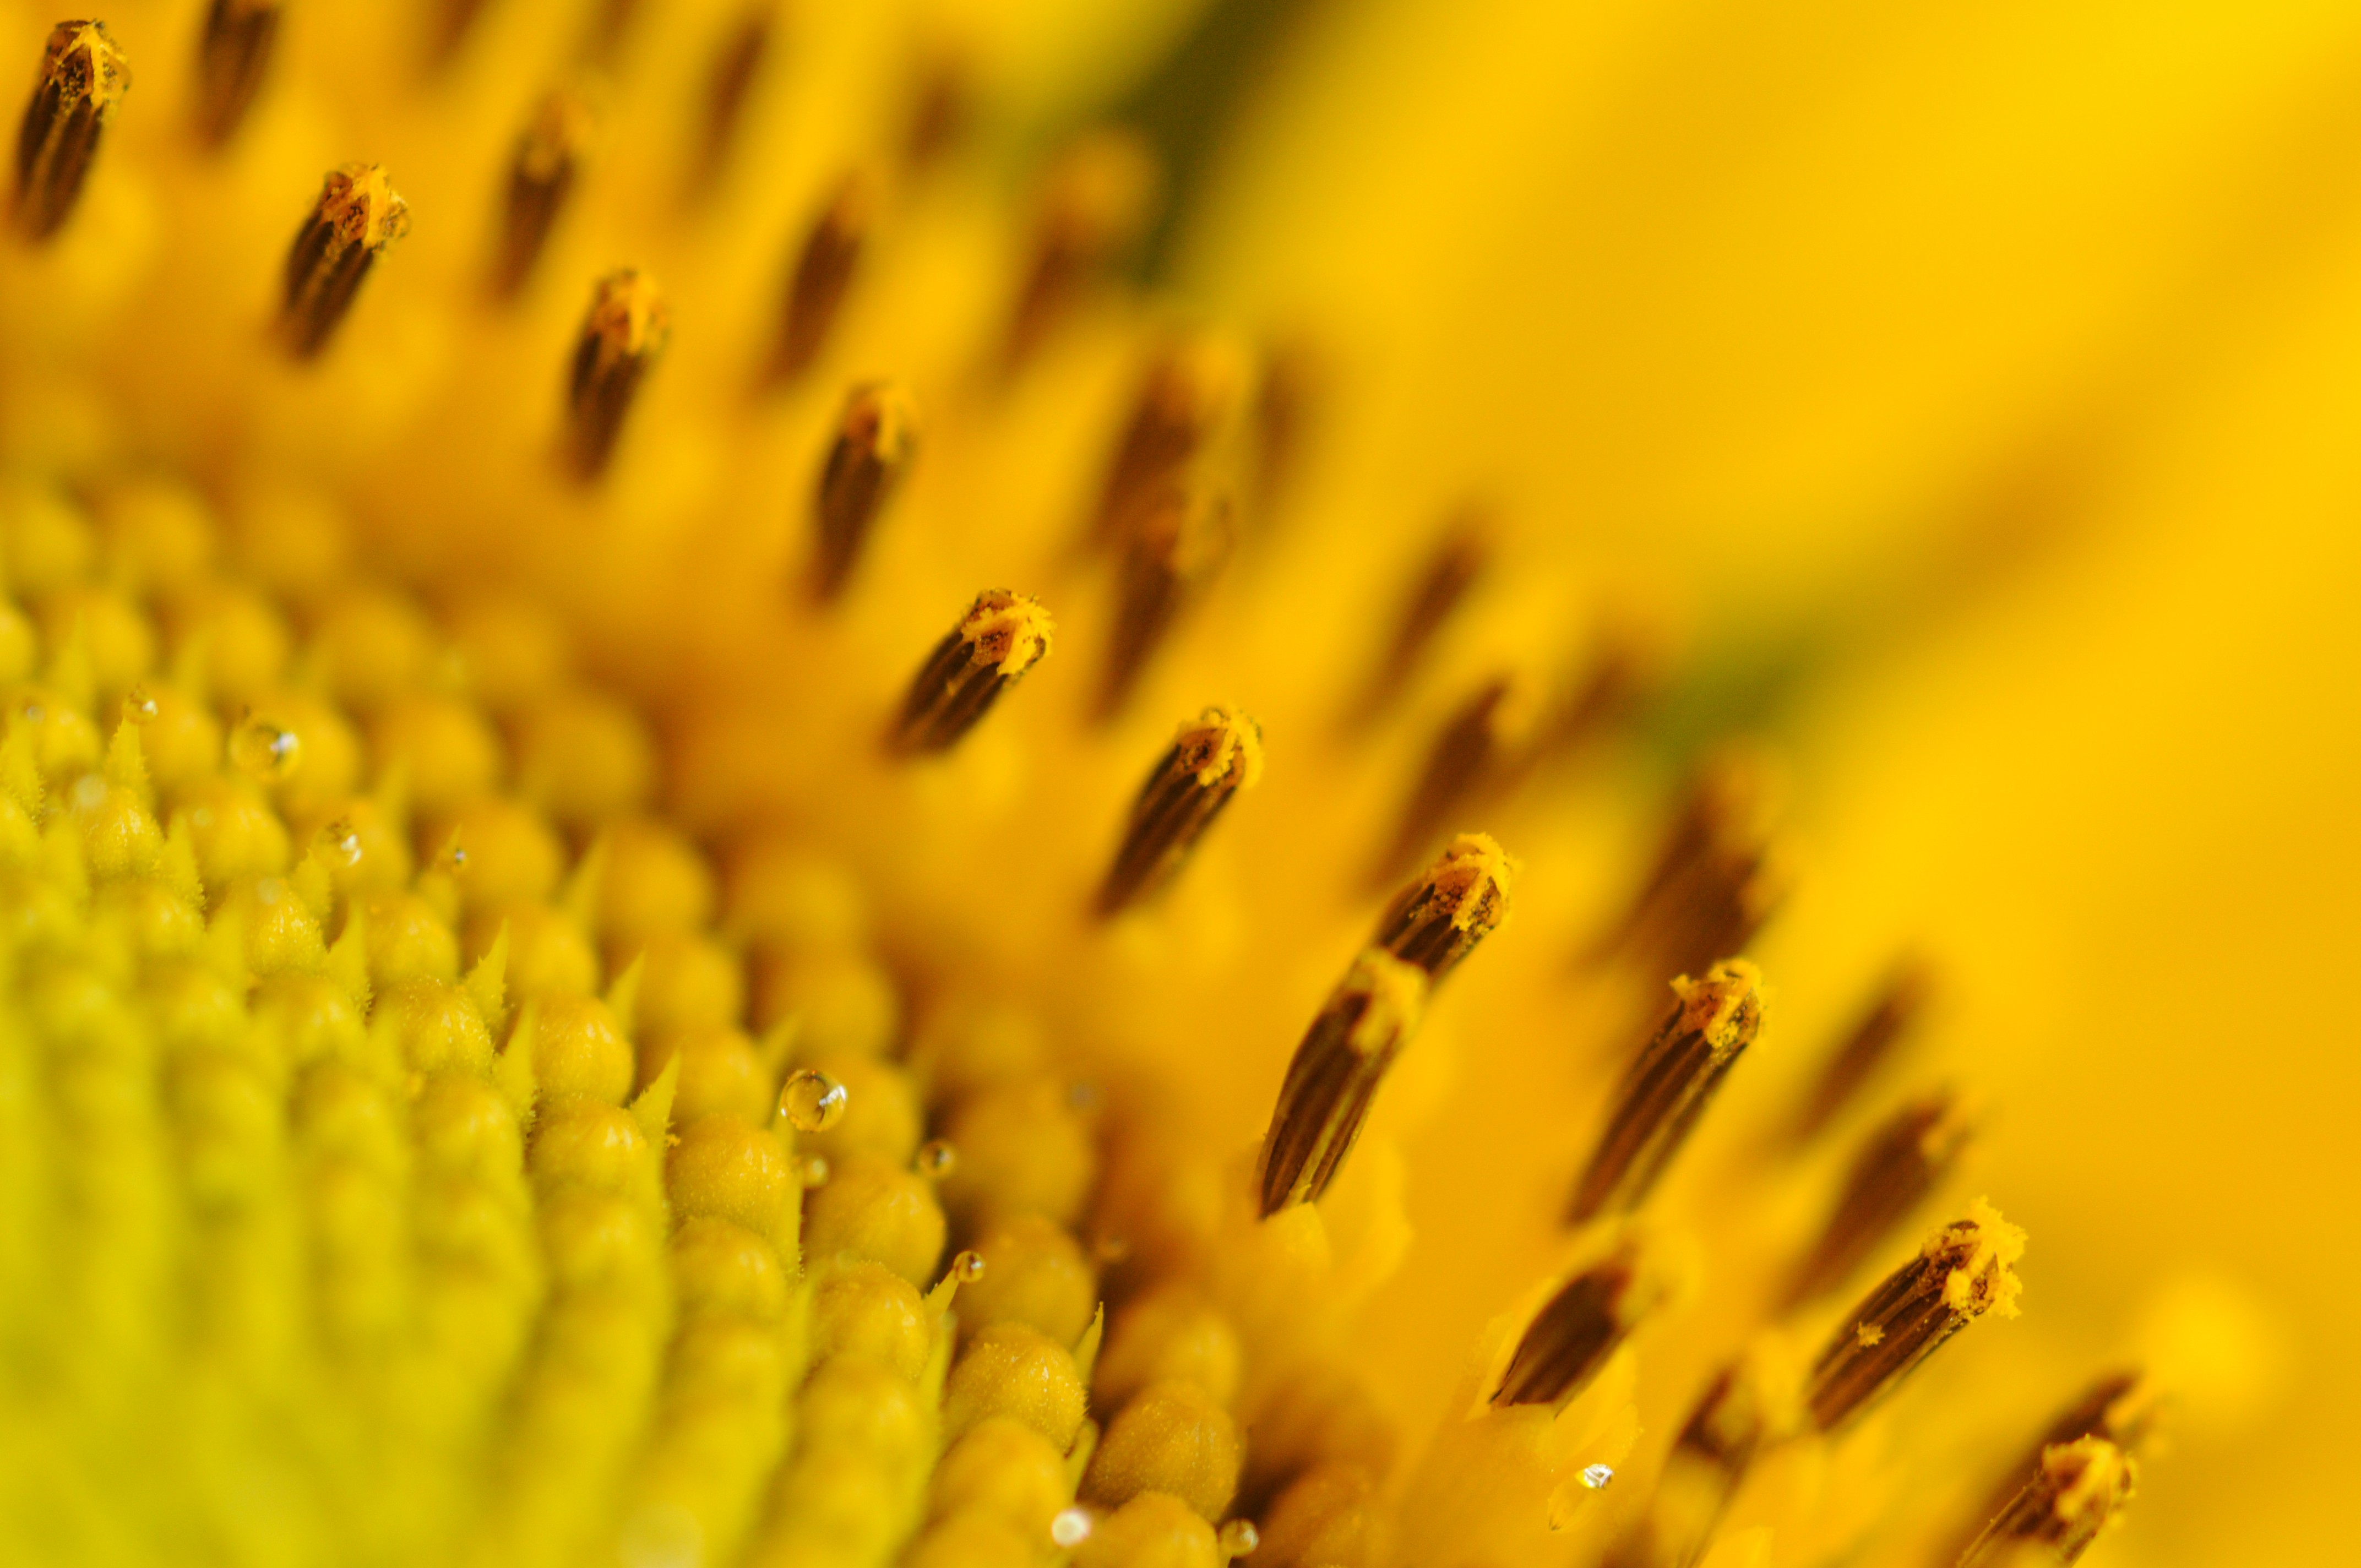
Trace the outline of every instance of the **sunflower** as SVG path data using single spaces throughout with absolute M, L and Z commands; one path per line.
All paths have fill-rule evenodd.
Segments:
M 1892 17 L 1711 5 L 793 5 L 764 0 L 130 0 L 104 21 L 0 5 L 0 49 L 29 63 L 0 284 L 0 1554 L 23 1562 L 1205 1565 L 2026 1563 L 2302 1555 L 2326 1539 L 2339 1365 L 2282 1397 L 2288 1336 L 2339 1322 L 2336 1018 L 2357 671 L 2338 599 L 2353 564 L 2350 20 L 2301 6 Z

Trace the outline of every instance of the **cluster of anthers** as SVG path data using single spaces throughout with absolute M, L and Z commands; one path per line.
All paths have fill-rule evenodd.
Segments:
M 292 522 L 225 524 L 196 488 L 138 474 L 11 480 L 0 625 L 0 1389 L 14 1543 L 44 1562 L 165 1554 L 234 1561 L 862 1564 L 1466 1564 L 1574 1560 L 1660 1568 L 1697 1563 L 1786 1455 L 1826 1448 L 1964 1327 L 2015 1313 L 2022 1234 L 1979 1200 L 1871 1286 L 1810 1351 L 1791 1337 L 1888 1252 L 1962 1157 L 1975 1118 L 1948 1090 L 1908 1102 L 1868 1135 L 1821 1228 L 1668 1439 L 1642 1453 L 1628 1343 L 1672 1312 L 1680 1272 L 1642 1212 L 1763 1025 L 1764 989 L 1744 949 L 1784 886 L 1739 769 L 1708 769 L 1623 916 L 1589 956 L 1675 997 L 1624 1070 L 1563 1204 L 1568 1265 L 1501 1323 L 1461 1405 L 1407 1467 L 1359 1370 L 1306 1348 L 1334 1302 L 1320 1209 L 1440 988 L 1507 917 L 1518 865 L 1487 835 L 1444 836 L 1626 709 L 1645 662 L 1610 649 L 1555 707 L 1511 677 L 1486 683 L 1444 722 L 1376 867 L 1399 890 L 1296 1046 L 1257 1159 L 1224 1165 L 1218 1202 L 1177 1218 L 1159 1152 L 1018 1019 L 912 1004 L 926 990 L 851 876 L 804 830 L 689 823 L 658 805 L 680 739 L 574 664 L 565 615 L 522 594 L 473 594 L 433 610 Z M 1121 712 L 1270 493 L 1302 420 L 1286 375 L 1265 375 L 1244 508 L 1199 473 L 1241 414 L 1232 365 L 1188 342 L 1152 356 L 1079 548 L 1106 568 L 1114 606 L 1089 708 Z M 2072 1562 L 2128 1498 L 2158 1402 L 2146 1378 L 2113 1374 L 2073 1405 L 1968 1513 L 1926 1531 L 1931 1562 Z M 986 590 L 840 749 L 890 773 L 940 766 L 1053 644 L 1039 602 Z M 1265 765 L 1256 721 L 1208 707 L 1154 761 L 1079 916 L 1117 923 L 1155 901 Z M 1005 379 L 1043 350 L 1146 210 L 1137 149 L 1100 137 L 1051 170 L 991 360 Z M 126 102 L 132 72 L 102 23 L 65 22 L 51 33 L 16 148 L 13 244 L 55 245 Z M 808 577 L 778 613 L 825 618 L 843 598 L 919 448 L 907 391 L 855 385 L 812 487 Z M 411 221 L 384 169 L 333 170 L 287 249 L 274 353 L 323 357 Z M 671 334 L 671 305 L 645 272 L 599 280 L 564 378 L 564 482 L 599 485 Z M 495 301 L 524 291 L 585 176 L 594 114 L 572 91 L 544 101 L 516 142 L 487 274 Z M 810 375 L 858 279 L 879 192 L 851 179 L 825 203 L 792 258 L 763 384 Z M 197 145 L 228 146 L 268 78 L 283 8 L 272 0 L 210 0 L 188 95 Z M 1419 571 L 1347 719 L 1365 725 L 1412 678 L 1486 561 L 1484 530 L 1464 524 Z M 1915 970 L 1880 995 L 1794 1115 L 1789 1153 L 1854 1109 L 1921 1003 Z M 723 41 L 696 179 L 711 179 L 770 24 L 763 6 Z M 949 72 L 917 93 L 901 165 L 939 155 L 961 101 Z M 593 9 L 592 53 L 653 18 L 612 0 Z M 460 49 L 478 6 L 451 0 L 431 18 L 437 50 Z

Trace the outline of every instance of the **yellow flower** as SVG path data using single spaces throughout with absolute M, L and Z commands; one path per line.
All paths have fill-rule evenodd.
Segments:
M 2356 659 L 2335 601 L 2351 575 L 2349 203 L 2333 182 L 2350 22 L 2321 6 L 1859 16 L 1499 0 L 1302 9 L 1296 27 L 1189 2 L 811 7 L 747 0 L 190 0 L 82 23 L 0 4 L 0 54 L 35 63 L 0 273 L 0 1547 L 9 1561 L 1297 1565 L 2073 1561 L 2301 1557 L 2328 1540 L 2343 1357 L 2273 1409 L 2289 1327 L 2315 1348 L 2341 1327 L 2337 1018 Z M 1275 42 L 1231 137 L 1165 148 L 1093 121 L 1176 44 L 1166 94 L 1244 37 Z M 1122 280 L 1167 187 L 1188 202 L 1161 293 Z

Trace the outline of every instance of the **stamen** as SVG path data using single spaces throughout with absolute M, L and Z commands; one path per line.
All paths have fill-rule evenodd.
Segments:
M 1511 673 L 1490 679 L 1445 721 L 1433 743 L 1418 783 L 1410 795 L 1386 852 L 1375 867 L 1375 880 L 1388 881 L 1426 849 L 1450 820 L 1467 815 L 1511 782 L 1529 754 L 1542 705 L 1532 682 Z
M 1645 1267 L 1638 1246 L 1627 1241 L 1611 1257 L 1575 1277 L 1541 1309 L 1524 1332 L 1491 1403 L 1496 1405 L 1546 1404 L 1561 1407 L 1582 1390 L 1636 1325 L 1664 1299 L 1662 1277 Z
M 1355 1143 L 1385 1073 L 1418 1025 L 1430 985 L 1424 972 L 1378 948 L 1365 948 L 1309 1027 L 1292 1058 L 1261 1151 L 1257 1177 L 1262 1218 L 1295 1204 L 1319 1201 Z
M 708 188 L 717 178 L 728 156 L 750 92 L 771 42 L 772 20 L 768 5 L 757 5 L 747 11 L 725 39 L 708 74 L 704 97 L 706 113 L 703 132 L 690 182 L 692 192 Z
M 913 65 L 913 84 L 901 151 L 906 167 L 916 172 L 931 165 L 952 145 L 972 116 L 973 92 L 972 65 L 962 50 L 939 42 L 926 48 Z
M 1055 626 L 1039 602 L 1001 588 L 981 593 L 954 629 L 937 645 L 915 677 L 889 738 L 889 748 L 905 755 L 946 751 L 977 724 L 1001 695 L 1049 653 Z
M 2047 1453 L 2086 1438 L 2103 1439 L 2135 1461 L 2144 1456 L 2158 1436 L 2165 1411 L 2164 1394 L 2156 1379 L 2136 1369 L 2121 1369 L 2102 1376 L 2033 1442 L 1968 1519 L 1943 1561 L 1951 1562 L 1969 1555 L 1989 1524 L 2003 1518 L 2026 1491 L 2040 1485 Z
M 510 170 L 500 238 L 491 275 L 491 291 L 501 300 L 513 297 L 530 278 L 567 202 L 597 131 L 597 118 L 589 98 L 580 91 L 562 88 L 544 96 L 517 144 Z
M 410 229 L 409 210 L 380 165 L 357 163 L 341 167 L 326 176 L 319 197 L 295 238 L 286 266 L 281 329 L 290 349 L 301 360 L 319 355 L 348 312 L 372 266 Z
M 283 7 L 282 0 L 212 0 L 200 46 L 194 108 L 197 133 L 208 146 L 218 148 L 226 143 L 244 119 L 268 70 L 275 46 Z
M 568 390 L 569 415 L 568 445 L 570 462 L 579 478 L 593 479 L 606 469 L 640 382 L 669 341 L 670 312 L 657 283 L 644 272 L 625 268 L 598 281 L 573 360 Z
M 1423 971 L 1431 984 L 1439 984 L 1488 936 L 1509 918 L 1510 889 L 1521 868 L 1488 834 L 1459 834 L 1424 873 L 1400 894 L 1379 924 L 1373 945 Z
M 2022 1287 L 2012 1266 L 2024 1252 L 2026 1235 L 1980 1200 L 1964 1219 L 1936 1233 L 1912 1258 L 1871 1292 L 1823 1349 L 1812 1369 L 1805 1400 L 1814 1425 L 1822 1431 L 1836 1431 L 1892 1388 L 1952 1335 L 1989 1311 L 2014 1318 Z
M 1719 957 L 1741 951 L 1783 899 L 1788 887 L 1785 868 L 1773 858 L 1763 823 L 1766 784 L 1761 769 L 1743 758 L 1710 765 L 1696 782 L 1654 867 L 1623 922 L 1605 939 L 1598 957 L 1623 956 L 1645 975 L 1688 973 Z
M 818 543 L 814 576 L 816 596 L 824 602 L 835 598 L 841 591 L 879 515 L 911 466 L 919 446 L 916 408 L 907 393 L 891 383 L 870 383 L 855 388 L 850 396 L 821 474 L 815 500 Z
M 49 34 L 35 88 L 22 121 L 16 155 L 16 222 L 28 240 L 42 241 L 57 232 L 73 210 L 106 126 L 132 84 L 126 58 L 100 21 L 69 21 L 57 24 Z
M 1763 1335 L 1740 1357 L 1723 1367 L 1700 1397 L 1674 1441 L 1653 1498 L 1608 1555 L 1608 1568 L 1686 1568 L 1702 1558 L 1730 1502 L 1761 1453 L 1801 1427 L 1798 1368 L 1785 1341 Z
M 1062 155 L 1048 174 L 1037 217 L 1032 255 L 1017 291 L 1001 355 L 1001 367 L 1006 372 L 1024 365 L 1074 306 L 1093 272 L 1136 238 L 1147 222 L 1159 177 L 1152 156 L 1134 135 L 1104 129 L 1082 138 Z
M 1235 408 L 1243 374 L 1225 344 L 1202 337 L 1166 345 L 1151 358 L 1136 393 L 1131 414 L 1108 466 L 1093 525 L 1091 543 L 1101 547 L 1123 537 L 1136 511 L 1180 476 Z
M 1095 714 L 1104 720 L 1118 713 L 1180 614 L 1223 568 L 1235 544 L 1234 517 L 1228 496 L 1175 483 L 1145 502 L 1126 554 L 1118 591 L 1119 601 Z
M 1702 981 L 1675 980 L 1675 1004 L 1626 1073 L 1595 1151 L 1577 1184 L 1568 1212 L 1569 1223 L 1581 1223 L 1601 1215 L 1631 1210 L 1644 1201 L 1689 1135 L 1730 1068 L 1759 1034 L 1763 1006 L 1760 973 L 1742 959 L 1716 963 Z
M 1955 1169 L 1977 1132 L 1975 1110 L 1946 1089 L 1901 1109 L 1869 1136 L 1858 1153 L 1838 1202 L 1818 1241 L 1791 1279 L 1783 1306 L 1788 1310 L 1841 1285 Z
M 1478 503 L 1463 503 L 1401 604 L 1390 640 L 1347 716 L 1349 724 L 1357 729 L 1374 721 L 1403 690 L 1448 620 L 1483 574 L 1492 555 L 1495 527 L 1490 512 Z
M 2030 1564 L 2071 1564 L 2082 1555 L 2136 1492 L 2137 1462 L 2120 1446 L 2100 1436 L 2087 1436 L 2044 1449 L 2036 1474 L 2026 1481 L 1960 1559 L 1960 1568 L 2029 1568 Z
M 592 61 L 604 62 L 611 60 L 639 7 L 639 0 L 597 0 L 597 6 L 584 41 L 584 55 Z
M 1267 519 L 1282 507 L 1301 470 L 1326 399 L 1328 377 L 1326 362 L 1313 345 L 1300 338 L 1284 338 L 1266 346 L 1251 413 L 1250 515 L 1257 520 Z
M 1104 917 L 1151 896 L 1169 882 L 1237 793 L 1258 783 L 1263 765 L 1261 732 L 1253 719 L 1233 709 L 1213 706 L 1181 729 L 1137 795 L 1122 843 L 1097 897 L 1096 911 Z
M 1924 965 L 1913 959 L 1898 963 L 1864 1013 L 1827 1063 L 1800 1108 L 1788 1135 L 1791 1145 L 1800 1147 L 1814 1139 L 1846 1108 L 1910 1035 L 1923 1014 L 1932 991 L 1931 976 Z
M 456 51 L 483 8 L 486 0 L 442 0 L 430 51 L 436 61 L 445 60 Z
M 874 218 L 875 198 L 870 181 L 857 173 L 845 178 L 813 226 L 799 255 L 789 287 L 772 375 L 774 381 L 793 381 L 809 367 L 828 340 L 857 269 Z

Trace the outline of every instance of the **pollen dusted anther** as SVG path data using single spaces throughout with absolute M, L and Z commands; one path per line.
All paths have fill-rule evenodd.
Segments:
M 1103 917 L 1151 896 L 1170 879 L 1235 795 L 1259 781 L 1263 764 L 1261 730 L 1252 718 L 1229 707 L 1213 707 L 1181 729 L 1135 798 L 1125 835 L 1095 903 Z
M 1675 980 L 1675 1004 L 1628 1070 L 1619 1089 L 1597 1146 L 1578 1182 L 1566 1217 L 1574 1223 L 1631 1209 L 1644 1201 L 1694 1129 L 1729 1070 L 1757 1036 L 1762 1022 L 1763 996 L 1759 970 L 1743 959 L 1717 962 L 1701 981 Z
M 1431 983 L 1439 984 L 1490 934 L 1507 920 L 1510 908 L 1510 893 L 1521 868 L 1488 834 L 1459 834 L 1433 864 L 1400 894 L 1379 923 L 1374 944 L 1424 972 Z
M 2012 1267 L 2024 1251 L 2025 1234 L 1980 1201 L 1966 1218 L 1934 1234 L 1914 1257 L 1875 1288 L 1833 1333 L 1813 1365 L 1804 1400 L 1812 1421 L 1823 1432 L 1839 1430 L 1895 1385 L 1956 1332 L 1989 1311 L 2014 1318 L 2021 1286 Z
M 1001 588 L 980 594 L 956 626 L 939 641 L 917 672 L 889 736 L 889 748 L 906 755 L 948 751 L 983 718 L 1000 696 L 1049 653 L 1055 625 L 1039 602 Z
M 819 478 L 814 511 L 818 542 L 813 569 L 815 595 L 824 602 L 840 594 L 880 514 L 907 473 L 919 449 L 916 406 L 906 392 L 894 384 L 880 382 L 857 386 L 850 395 Z
M 374 263 L 409 231 L 409 207 L 392 187 L 385 169 L 374 164 L 349 164 L 328 173 L 313 209 L 296 236 L 286 266 L 281 328 L 291 351 L 301 360 L 319 355 L 346 316 Z
M 2037 1468 L 1960 1559 L 1960 1568 L 2025 1568 L 2028 1564 L 2070 1564 L 2080 1559 L 2136 1493 L 2138 1464 L 2121 1446 L 2103 1437 L 2087 1436 L 2044 1449 Z
M 644 272 L 626 268 L 599 280 L 574 355 L 568 389 L 568 457 L 576 474 L 586 480 L 596 477 L 607 468 L 640 383 L 666 346 L 670 334 L 670 310 L 657 283 Z
M 1788 1285 L 1784 1304 L 1789 1310 L 1838 1287 L 1957 1168 L 1973 1140 L 1978 1126 L 1974 1107 L 1947 1089 L 1904 1106 L 1867 1137 L 1857 1155 L 1837 1203 L 1816 1245 L 1798 1266 Z
M 1425 972 L 1380 948 L 1365 948 L 1312 1024 L 1290 1061 L 1261 1151 L 1257 1173 L 1260 1215 L 1266 1219 L 1284 1207 L 1319 1201 L 1356 1139 L 1384 1075 L 1419 1025 L 1430 985 Z
M 2027 1492 L 2040 1486 L 2048 1453 L 2085 1438 L 2103 1439 L 2136 1462 L 2147 1456 L 2169 1412 L 2166 1394 L 2157 1379 L 2139 1370 L 2123 1369 L 2103 1375 L 2051 1422 L 1963 1519 L 1941 1562 L 1953 1563 L 1968 1556 L 1989 1526 L 2008 1513 Z
M 74 209 L 107 126 L 131 86 L 127 59 L 101 21 L 67 21 L 57 24 L 49 36 L 32 95 L 21 125 L 16 161 L 15 221 L 25 237 L 39 242 L 56 233 Z

